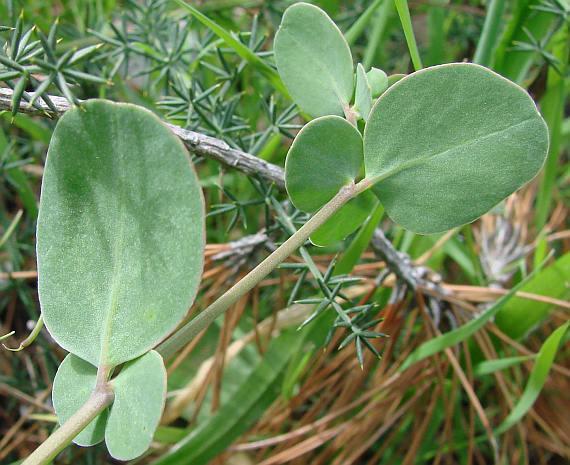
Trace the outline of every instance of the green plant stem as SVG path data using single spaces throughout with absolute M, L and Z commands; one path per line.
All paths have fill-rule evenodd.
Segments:
M 559 160 L 562 153 L 561 147 L 562 141 L 562 125 L 567 92 L 567 80 L 564 76 L 569 71 L 570 45 L 570 26 L 566 26 L 556 35 L 552 52 L 562 65 L 562 76 L 552 66 L 548 70 L 546 92 L 541 101 L 541 111 L 549 129 L 550 139 L 549 151 L 537 197 L 536 210 L 536 226 L 539 231 L 547 224 L 559 167 Z
M 58 429 L 31 454 L 21 465 L 42 465 L 50 463 L 55 457 L 60 452 L 98 415 L 108 406 L 112 403 L 114 397 L 112 393 L 94 392 L 87 402 L 63 425 Z
M 11 348 L 2 343 L 2 345 L 5 349 L 14 352 L 18 352 L 22 350 L 32 344 L 40 333 L 44 325 L 42 316 L 40 316 L 35 325 L 29 336 L 24 339 L 16 348 Z
M 252 8 L 257 7 L 263 4 L 263 0 L 210 0 L 199 7 L 202 13 L 213 12 L 217 12 L 223 10 L 230 9 L 235 7 L 246 8 Z
M 344 109 L 345 119 L 351 124 L 356 127 L 357 127 L 357 123 L 358 117 L 357 112 L 356 112 L 354 107 L 351 107 L 347 105 Z
M 8 333 L 0 336 L 0 341 L 4 340 L 14 335 L 15 333 L 15 331 L 11 331 Z
M 374 14 L 383 1 L 389 1 L 387 0 L 375 0 L 360 16 L 357 20 L 350 28 L 345 34 L 345 38 L 349 45 L 353 45 L 364 32 L 372 19 Z
M 114 394 L 107 380 L 110 371 L 104 367 L 99 368 L 96 388 L 86 403 L 31 454 L 21 465 L 44 465 L 49 463 L 99 414 L 114 401 Z
M 0 249 L 5 244 L 12 234 L 16 228 L 23 214 L 23 210 L 19 210 L 8 227 L 5 232 L 0 239 Z
M 388 22 L 393 13 L 394 3 L 390 1 L 386 1 L 381 4 L 372 22 L 372 30 L 364 53 L 363 62 L 365 69 L 369 69 L 375 62 L 375 58 L 377 58 L 378 52 L 382 50 L 382 45 L 381 43 L 386 31 Z
M 324 282 L 324 277 L 309 253 L 305 247 L 301 245 L 299 252 L 305 263 L 315 279 Z M 274 206 L 278 214 L 291 234 L 294 235 L 297 231 L 295 226 L 280 204 L 275 200 Z M 337 307 L 333 306 L 334 310 L 338 313 L 339 317 L 344 319 L 350 325 L 350 321 L 344 313 L 337 311 Z M 302 328 L 309 320 L 306 320 L 298 329 Z
M 303 245 L 310 235 L 346 203 L 359 194 L 369 188 L 372 184 L 369 180 L 365 179 L 356 184 L 351 184 L 344 187 L 294 234 L 241 280 L 193 319 L 177 331 L 168 339 L 158 346 L 157 350 L 165 359 L 171 356 L 183 347 L 209 325 L 252 289 L 273 270 L 296 250 Z
M 406 40 L 414 68 L 417 71 L 423 68 L 413 29 L 409 8 L 407 0 L 394 0 L 394 1 L 402 26 Z
M 440 64 L 446 62 L 445 57 L 445 52 L 446 30 L 445 24 L 446 16 L 446 12 L 444 8 L 434 6 L 429 9 L 428 16 L 428 28 L 429 46 L 427 60 L 428 66 Z
M 539 3 L 539 1 L 513 2 L 516 11 L 513 15 L 513 19 L 518 19 L 518 23 L 505 28 L 506 33 L 502 38 L 501 43 L 497 49 L 497 53 L 492 67 L 503 76 L 518 84 L 522 85 L 529 76 L 529 72 L 532 66 L 541 56 L 538 50 L 534 51 L 521 51 L 511 48 L 515 42 L 528 42 L 530 35 L 541 44 L 540 48 L 547 48 L 551 39 L 551 35 L 559 26 L 559 21 L 557 16 L 548 12 L 534 10 L 532 7 Z
M 490 0 L 481 36 L 475 52 L 473 62 L 485 66 L 490 66 L 491 64 L 493 53 L 498 43 L 501 27 L 502 18 L 505 8 L 505 0 Z

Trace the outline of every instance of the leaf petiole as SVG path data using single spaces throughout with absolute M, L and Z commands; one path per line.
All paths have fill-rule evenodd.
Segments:
M 155 349 L 166 359 L 171 356 L 183 347 L 204 329 L 227 310 L 244 295 L 246 294 L 295 251 L 304 244 L 311 234 L 323 224 L 336 212 L 350 200 L 371 187 L 372 183 L 367 178 L 355 183 L 351 183 L 341 188 L 337 194 L 314 215 L 294 234 L 241 280 L 193 319 L 174 333 Z
M 43 442 L 21 465 L 43 465 L 49 463 L 96 417 L 114 401 L 114 394 L 109 384 L 106 380 L 108 374 L 108 370 L 99 370 L 98 375 L 98 380 L 96 388 L 86 403 L 66 422 Z

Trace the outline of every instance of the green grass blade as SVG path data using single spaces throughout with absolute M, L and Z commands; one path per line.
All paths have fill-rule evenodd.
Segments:
M 14 186 L 17 191 L 21 201 L 27 212 L 33 219 L 37 218 L 38 212 L 38 205 L 36 195 L 28 178 L 21 168 L 13 168 L 6 171 L 5 176 L 7 181 Z
M 186 436 L 189 432 L 185 428 L 166 426 L 159 425 L 157 429 L 154 434 L 154 441 L 158 442 L 162 444 L 175 444 Z
M 512 46 L 513 38 L 517 32 L 521 30 L 521 26 L 524 22 L 530 11 L 529 6 L 531 0 L 521 0 L 512 4 L 512 10 L 508 21 L 505 26 L 497 48 L 494 53 L 493 62 L 496 70 L 500 70 L 504 63 L 508 48 Z
M 445 21 L 447 13 L 444 8 L 437 6 L 431 6 L 429 10 L 428 17 L 429 45 L 428 54 L 426 60 L 429 66 L 440 64 L 445 62 L 446 38 L 446 32 Z
M 554 331 L 547 339 L 542 346 L 537 356 L 537 358 L 524 391 L 521 397 L 511 412 L 496 430 L 497 434 L 502 434 L 516 424 L 532 407 L 543 387 L 546 381 L 557 352 L 560 347 L 570 325 L 570 320 Z
M 540 53 L 533 51 L 522 51 L 512 50 L 514 42 L 529 42 L 529 33 L 536 41 L 543 41 L 548 38 L 551 31 L 558 20 L 556 16 L 552 14 L 544 12 L 538 12 L 530 7 L 539 4 L 539 1 L 531 0 L 526 10 L 521 16 L 521 20 L 515 29 L 512 37 L 506 38 L 507 42 L 502 44 L 504 53 L 502 62 L 496 61 L 495 66 L 496 71 L 518 84 L 522 84 L 526 79 L 532 64 L 540 58 Z M 542 44 L 546 47 L 548 44 Z
M 396 7 L 402 26 L 412 61 L 415 71 L 422 69 L 423 67 L 416 41 L 414 33 L 407 0 L 394 0 Z
M 5 230 L 4 234 L 0 237 L 0 248 L 4 247 L 3 246 L 12 234 L 16 228 L 22 216 L 23 212 L 22 210 L 19 210 L 12 220 L 9 225 Z
M 47 145 L 50 143 L 52 131 L 39 121 L 25 114 L 18 114 L 12 119 L 7 112 L 2 112 L 3 118 L 7 121 L 16 126 L 28 134 L 32 139 L 40 141 Z
M 267 64 L 246 46 L 236 39 L 224 28 L 204 15 L 197 9 L 181 0 L 174 0 L 179 6 L 183 8 L 195 18 L 219 37 L 242 58 L 252 65 L 272 83 L 273 87 L 285 96 L 290 97 L 276 70 L 271 67 Z
M 549 216 L 554 187 L 557 178 L 559 163 L 559 159 L 561 155 L 562 123 L 564 115 L 564 106 L 567 92 L 565 75 L 568 71 L 570 59 L 570 28 L 567 26 L 558 33 L 554 40 L 553 54 L 562 64 L 562 76 L 551 66 L 548 71 L 546 92 L 541 102 L 540 108 L 549 128 L 550 136 L 550 147 L 539 190 L 536 207 L 536 226 L 538 230 L 542 229 L 546 223 Z
M 409 355 L 398 371 L 402 372 L 414 364 L 457 344 L 467 339 L 481 328 L 496 315 L 499 311 L 513 296 L 520 289 L 540 270 L 536 270 L 514 287 L 505 295 L 498 300 L 495 304 L 477 317 L 460 327 L 432 339 L 422 344 Z
M 520 364 L 524 362 L 535 358 L 535 355 L 530 355 L 528 356 L 521 356 L 509 357 L 493 360 L 487 360 L 480 363 L 475 366 L 473 371 L 475 376 L 482 376 L 494 373 Z
M 490 0 L 488 7 L 484 25 L 474 56 L 473 62 L 485 66 L 490 66 L 492 61 L 493 53 L 497 45 L 501 28 L 502 18 L 505 8 L 505 0 Z
M 344 35 L 345 35 L 345 38 L 349 45 L 353 45 L 364 32 L 373 17 L 375 12 L 382 3 L 383 1 L 387 2 L 391 0 L 375 0 L 360 16 Z
M 217 455 L 225 450 L 238 437 L 247 431 L 269 407 L 282 392 L 283 378 L 289 364 L 302 350 L 305 343 L 308 339 L 321 341 L 331 323 L 331 317 L 317 320 L 309 327 L 302 331 L 291 330 L 283 333 L 272 341 L 263 358 L 230 399 L 214 414 L 208 417 L 206 421 L 200 424 L 183 440 L 178 443 L 176 447 L 153 463 L 153 465 L 206 465 Z
M 494 431 L 497 436 L 504 433 L 522 419 L 532 406 L 540 393 L 545 383 L 557 352 L 562 345 L 570 325 L 569 321 L 552 333 L 543 344 L 538 354 L 530 357 L 537 358 L 524 391 L 521 397 L 511 412 L 500 425 Z M 457 441 L 438 447 L 426 452 L 422 457 L 423 460 L 430 460 L 437 454 L 443 451 L 448 452 L 461 450 L 468 447 L 472 443 L 477 444 L 487 441 L 486 435 L 481 435 L 476 437 L 469 441 Z M 513 357 L 512 360 L 526 357 Z
M 495 322 L 499 329 L 510 337 L 516 339 L 522 338 L 534 327 L 547 317 L 553 306 L 550 302 L 539 302 L 516 296 L 506 304 L 496 315 Z M 567 285 L 570 280 L 570 252 L 560 257 L 557 261 L 545 268 L 526 283 L 520 290 L 534 294 L 543 295 L 558 299 L 564 299 L 570 296 L 570 290 Z
M 385 1 L 381 6 L 375 15 L 374 18 L 371 34 L 363 56 L 363 64 L 365 69 L 369 69 L 375 62 L 378 52 L 382 50 L 381 45 L 387 26 L 389 18 L 393 15 L 394 5 L 392 1 Z

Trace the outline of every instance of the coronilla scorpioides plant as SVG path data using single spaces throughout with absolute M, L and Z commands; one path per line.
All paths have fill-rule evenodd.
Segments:
M 50 143 L 43 181 L 37 232 L 39 287 L 42 316 L 51 335 L 69 353 L 60 366 L 53 385 L 53 403 L 61 426 L 24 462 L 28 465 L 48 463 L 71 441 L 86 447 L 104 441 L 112 457 L 123 461 L 135 458 L 147 451 L 165 405 L 166 373 L 163 359 L 178 351 L 310 238 L 316 244 L 330 244 L 343 238 L 359 227 L 379 200 L 395 222 L 416 233 L 436 233 L 472 222 L 538 174 L 548 150 L 548 130 L 533 101 L 523 89 L 486 68 L 468 63 L 453 63 L 424 69 L 397 80 L 386 76 L 381 70 L 354 66 L 351 52 L 341 32 L 322 10 L 301 2 L 287 9 L 275 40 L 275 60 L 283 83 L 298 106 L 313 119 L 298 133 L 286 159 L 286 187 L 292 204 L 312 217 L 245 277 L 184 326 L 175 331 L 192 303 L 200 282 L 205 241 L 202 191 L 185 148 L 172 132 L 147 110 L 131 105 L 91 100 L 67 112 L 58 123 Z

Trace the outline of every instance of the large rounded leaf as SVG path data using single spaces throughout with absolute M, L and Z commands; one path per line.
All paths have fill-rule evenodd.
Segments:
M 285 166 L 285 179 L 287 191 L 295 207 L 306 212 L 315 212 L 336 195 L 340 188 L 350 183 L 358 176 L 363 160 L 361 135 L 355 127 L 342 118 L 335 116 L 325 116 L 314 120 L 304 126 L 295 139 L 288 153 Z
M 58 123 L 50 143 L 43 181 L 37 235 L 39 293 L 43 316 L 48 330 L 62 347 L 95 365 L 103 364 L 114 366 L 145 353 L 171 332 L 184 316 L 196 293 L 203 265 L 204 231 L 204 210 L 201 190 L 183 144 L 151 112 L 132 105 L 95 100 L 67 112 Z
M 166 392 L 166 372 L 162 358 L 157 352 L 151 351 L 143 356 L 126 364 L 112 384 L 115 395 L 115 400 L 111 407 L 105 432 L 105 441 L 110 454 L 115 458 L 121 460 L 131 460 L 143 454 L 149 447 L 156 429 L 158 425 L 164 408 Z
M 96 385 L 97 368 L 72 354 L 68 354 L 59 367 L 54 380 L 52 392 L 52 399 L 54 408 L 57 415 L 59 424 L 63 424 L 87 402 Z M 104 438 L 108 410 L 106 409 L 101 413 L 80 433 L 74 438 L 73 442 L 81 446 L 90 446 L 101 442 Z
M 275 38 L 274 48 L 277 67 L 280 75 L 295 102 L 306 112 L 315 117 L 327 115 L 341 115 L 349 104 L 353 93 L 353 64 L 350 49 L 341 32 L 324 11 L 315 6 L 304 3 L 297 3 L 287 8 Z
M 473 221 L 535 176 L 544 162 L 548 146 L 547 128 L 530 96 L 521 88 L 486 68 L 471 64 L 448 64 L 425 69 L 402 79 L 387 90 L 379 99 L 371 111 L 364 135 L 364 152 L 366 176 L 376 182 L 374 189 L 392 219 L 406 228 L 419 233 L 431 233 L 440 232 Z

